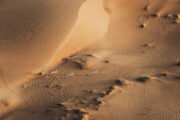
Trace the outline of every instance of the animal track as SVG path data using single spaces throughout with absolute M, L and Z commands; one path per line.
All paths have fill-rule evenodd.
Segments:
M 89 116 L 89 113 L 82 109 L 76 109 L 68 110 L 66 106 L 64 105 L 66 104 L 60 103 L 57 104 L 53 106 L 51 106 L 44 112 L 49 115 L 48 116 L 48 117 L 53 118 L 57 118 L 59 120 L 87 120 Z

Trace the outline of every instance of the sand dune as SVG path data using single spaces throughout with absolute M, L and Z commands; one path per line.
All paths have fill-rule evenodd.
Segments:
M 103 2 L 94 0 L 83 3 L 83 0 L 75 1 L 74 2 L 58 1 L 55 0 L 51 2 L 45 1 L 34 1 L 28 2 L 25 0 L 21 0 L 19 4 L 12 6 L 13 3 L 9 1 L 1 3 L 1 4 L 7 7 L 3 9 L 1 14 L 3 15 L 1 22 L 3 26 L 1 30 L 2 37 L 1 42 L 2 56 L 1 65 L 2 73 L 6 80 L 7 85 L 11 83 L 14 85 L 14 81 L 19 81 L 24 74 L 29 75 L 37 72 L 43 70 L 44 72 L 56 65 L 64 58 L 78 51 L 91 43 L 95 40 L 100 38 L 106 33 L 108 26 L 109 19 L 109 15 L 104 11 L 103 6 Z M 74 6 L 71 8 L 72 4 Z M 14 11 L 17 7 L 18 9 Z M 7 21 L 2 19 L 7 19 Z M 93 28 L 96 27 L 96 29 Z
M 19 81 L 25 74 L 27 75 L 32 74 L 34 70 L 38 69 L 44 65 L 51 57 L 58 47 L 58 45 L 62 43 L 74 24 L 77 18 L 80 7 L 83 2 L 82 0 L 75 1 L 70 3 L 62 0 L 63 1 L 54 0 L 50 2 L 47 0 L 35 0 L 31 1 L 23 0 L 17 1 L 10 0 L 1 2 L 0 13 L 1 18 L 0 22 L 1 26 L 0 32 L 1 36 L 0 40 L 1 44 L 0 46 L 1 56 L 1 71 L 5 78 L 7 83 L 8 84 L 13 83 Z
M 179 109 L 179 104 L 180 54 L 180 46 L 179 36 L 180 26 L 180 0 L 133 0 L 85 0 L 71 0 L 71 2 L 63 0 L 35 0 L 31 1 L 23 0 L 17 2 L 16 0 L 6 0 L 0 2 L 0 14 L 2 19 L 0 21 L 0 41 L 2 44 L 0 46 L 0 77 L 1 81 L 0 102 L 0 120 L 121 120 L 170 120 L 180 120 Z
M 59 45 L 58 49 L 56 51 L 49 62 L 46 65 L 51 67 L 58 64 L 60 60 L 69 56 L 75 53 L 76 53 L 83 48 L 84 48 L 94 42 L 94 41 L 99 39 L 103 37 L 107 31 L 109 25 L 109 21 L 110 15 L 104 10 L 105 5 L 103 1 L 104 0 L 98 0 L 100 1 L 94 0 L 89 0 L 84 3 L 79 11 L 78 17 L 76 22 L 71 31 L 68 35 L 63 43 Z
M 59 0 L 47 1 L 42 0 L 34 1 L 22 0 L 15 4 L 16 1 L 2 1 L 1 5 L 3 6 L 0 11 L 1 11 L 1 49 L 2 51 L 0 64 L 1 68 L 1 96 L 4 97 L 4 93 L 7 93 L 5 98 L 10 99 L 8 94 L 9 92 L 7 91 L 15 91 L 17 92 L 15 87 L 23 82 L 27 79 L 29 79 L 39 72 L 45 72 L 51 68 L 55 67 L 62 59 L 77 52 L 81 49 L 85 47 L 94 41 L 102 37 L 106 32 L 108 27 L 109 21 L 109 17 L 108 13 L 104 9 L 104 4 L 102 0 L 98 1 L 97 0 L 85 1 L 81 0 L 69 2 L 64 0 L 58 1 Z

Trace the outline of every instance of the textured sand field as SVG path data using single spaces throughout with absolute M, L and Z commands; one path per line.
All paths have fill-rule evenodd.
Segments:
M 0 120 L 180 120 L 180 53 L 180 0 L 175 0 L 95 0 L 54 0 L 50 1 L 46 0 L 4 0 L 0 2 L 0 103 Z

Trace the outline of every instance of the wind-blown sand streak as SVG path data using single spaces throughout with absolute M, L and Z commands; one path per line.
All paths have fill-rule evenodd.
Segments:
M 23 71 L 19 76 L 19 72 L 16 73 L 16 68 L 20 66 L 17 65 L 11 70 L 8 65 L 13 63 L 17 60 L 9 59 L 13 56 L 8 56 L 7 58 L 3 54 L 1 62 L 5 61 L 9 64 L 3 66 L 2 68 L 4 73 L 4 69 L 8 69 L 6 73 L 0 76 L 2 77 L 1 83 L 3 81 L 0 94 L 3 101 L 9 101 L 9 106 L 2 107 L 0 113 L 2 114 L 15 105 L 10 105 L 12 99 L 16 99 L 16 97 L 21 98 L 22 96 L 17 95 L 14 93 L 22 94 L 17 91 L 17 86 L 26 80 L 23 79 L 30 79 L 37 76 L 32 75 L 31 73 L 25 74 L 25 72 L 31 72 L 36 73 L 40 72 L 44 74 L 49 70 L 57 65 L 62 59 L 71 55 L 75 53 L 84 48 L 95 41 L 103 37 L 106 32 L 108 28 L 110 16 L 104 9 L 104 0 L 85 0 L 87 1 L 80 0 L 72 3 L 61 0 L 62 1 L 54 1 L 50 2 L 46 1 L 35 1 L 29 2 L 25 0 L 17 1 L 21 4 L 11 8 L 3 8 L 10 11 L 8 18 L 15 19 L 13 16 L 9 16 L 13 13 L 12 10 L 16 7 L 22 11 L 15 11 L 18 13 L 14 13 L 18 20 L 10 21 L 10 23 L 5 23 L 2 29 L 3 31 L 1 36 L 4 40 L 2 43 L 2 49 L 6 49 L 3 47 L 9 47 L 5 50 L 9 50 L 6 54 L 12 55 L 18 60 L 18 64 L 32 64 L 36 62 L 38 65 L 29 69 L 26 65 L 19 69 Z M 38 46 L 41 48 L 37 48 L 41 51 L 34 50 L 32 51 L 20 51 L 20 48 L 26 48 L 29 43 L 31 49 L 37 49 L 36 47 L 39 42 L 44 44 Z M 78 14 L 75 12 L 71 12 L 71 10 L 75 10 L 75 8 L 66 11 L 62 11 L 71 4 L 76 5 L 76 10 Z M 6 76 L 10 73 L 15 71 L 15 77 L 6 78 Z M 2 5 L 10 7 L 12 4 L 5 1 Z M 57 10 L 57 4 L 62 4 L 61 7 Z M 33 55 L 24 58 L 26 54 Z M 23 55 L 18 58 L 18 56 L 16 53 L 20 53 L 19 55 Z M 6 37 L 8 32 L 9 32 L 10 37 Z M 48 12 L 52 12 L 52 15 L 48 15 Z M 47 58 L 42 59 L 44 54 Z M 28 21 L 31 27 L 27 26 Z M 8 31 L 9 28 L 12 28 L 12 33 L 10 30 Z M 19 23 L 22 22 L 24 18 L 25 23 Z M 43 55 L 37 56 L 38 53 Z M 24 13 L 23 10 L 28 9 Z M 48 47 L 45 43 L 49 43 Z M 49 50 L 45 50 L 47 46 Z M 34 10 L 36 9 L 40 9 L 39 11 Z M 45 10 L 47 11 L 41 11 L 41 9 Z M 12 92 L 13 96 L 10 94 L 8 94 Z M 18 104 L 17 102 L 13 103 L 14 104 Z M 14 54 L 12 51 L 14 48 Z M 19 15 L 25 15 L 23 16 L 18 16 Z M 29 17 L 34 17 L 32 19 Z M 2 20 L 1 22 L 6 22 Z M 7 28 L 7 33 L 5 31 Z M 80 8 L 77 7 L 80 5 Z M 32 43 L 28 42 L 33 41 Z M 60 20 L 58 24 L 58 20 Z M 41 63 L 39 62 L 44 61 Z M 25 61 L 22 60 L 25 59 Z
M 0 91 L 0 120 L 120 120 L 144 120 L 148 119 L 159 120 L 179 120 L 180 96 L 179 92 L 180 84 L 180 49 L 179 32 L 180 28 L 179 24 L 180 16 L 180 0 L 104 0 L 89 0 L 85 1 L 81 0 L 76 0 L 69 2 L 66 0 L 34 0 L 26 2 L 23 0 L 23 4 L 11 5 L 13 11 L 15 6 L 19 9 L 15 12 L 19 13 L 12 22 L 20 22 L 23 17 L 28 18 L 29 14 L 32 14 L 31 8 L 42 11 L 35 15 L 42 17 L 38 25 L 33 24 L 35 21 L 30 24 L 26 21 L 23 26 L 29 25 L 29 27 L 33 26 L 40 27 L 32 36 L 32 39 L 20 42 L 15 41 L 7 42 L 11 47 L 7 49 L 6 42 L 2 42 L 4 44 L 0 53 L 0 72 L 1 82 L 4 87 L 3 80 L 14 85 L 11 81 L 17 81 L 18 85 L 13 89 L 8 86 Z M 8 0 L 1 2 L 0 13 L 5 24 L 8 19 L 5 13 L 9 13 L 6 4 L 17 0 Z M 8 33 L 17 39 L 23 38 L 24 34 L 17 26 L 13 26 L 14 30 L 1 31 L 1 33 Z M 32 78 L 20 83 L 18 78 L 27 75 L 31 76 Z M 8 34 L 2 34 L 1 39 L 4 38 L 9 41 Z M 3 29 L 8 28 L 9 22 Z M 21 12 L 20 8 L 27 11 Z M 29 7 L 21 7 L 28 4 Z M 43 45 L 37 44 L 38 42 L 43 43 Z M 62 22 L 64 26 L 59 26 Z M 12 31 L 16 31 L 14 35 Z M 27 16 L 24 13 L 28 12 Z M 61 14 L 64 19 L 61 19 Z
M 94 42 L 94 41 L 99 39 L 103 37 L 104 36 L 108 29 L 110 19 L 110 15 L 107 13 L 105 9 L 106 7 L 104 3 L 104 0 L 87 0 L 81 7 L 80 11 L 79 12 L 77 20 L 71 31 L 68 35 L 63 43 L 61 43 L 56 51 L 53 55 L 51 59 L 47 64 L 48 67 L 52 68 L 59 63 L 62 59 L 67 57 L 75 53 L 76 53 L 83 48 L 84 48 Z

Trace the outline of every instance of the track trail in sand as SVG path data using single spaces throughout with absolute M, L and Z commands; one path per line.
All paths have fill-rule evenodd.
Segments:
M 5 120 L 67 120 L 147 120 L 151 119 L 156 120 L 179 120 L 179 100 L 180 96 L 179 91 L 180 69 L 180 48 L 179 35 L 180 25 L 179 27 L 180 13 L 179 0 L 133 0 L 122 1 L 118 0 L 108 0 L 102 5 L 102 1 L 90 0 L 82 5 L 80 12 L 79 19 L 75 23 L 70 33 L 65 37 L 65 41 L 60 44 L 55 43 L 57 46 L 52 53 L 52 57 L 45 68 L 53 67 L 46 72 L 42 71 L 39 73 L 34 74 L 33 78 L 17 87 L 18 92 L 21 96 L 11 102 L 12 99 L 7 99 L 0 101 L 4 111 L 10 109 L 12 111 L 4 113 L 0 119 Z M 91 20 L 92 16 L 98 16 L 101 12 L 101 18 Z M 80 19 L 85 15 L 89 15 L 85 13 L 88 12 L 91 18 Z M 10 103 L 16 103 L 15 109 L 10 108 L 14 106 Z M 108 20 L 103 18 L 108 18 L 110 14 L 110 21 L 106 24 Z M 92 23 L 87 25 L 88 29 L 84 29 L 87 23 Z M 109 28 L 104 30 L 105 26 Z M 97 20 L 101 21 L 100 25 Z M 81 42 L 75 43 L 76 40 Z M 71 56 L 67 57 L 66 54 Z M 65 57 L 66 59 L 60 60 Z M 80 25 L 79 23 L 85 23 Z

